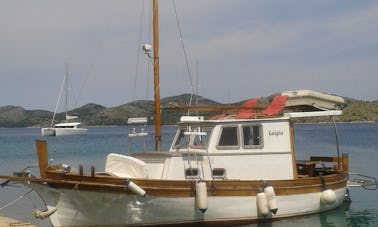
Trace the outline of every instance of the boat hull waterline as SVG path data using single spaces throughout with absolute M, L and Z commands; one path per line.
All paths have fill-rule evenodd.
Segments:
M 42 128 L 41 132 L 42 134 L 42 136 L 67 136 L 82 135 L 86 135 L 88 131 L 88 129 L 84 128 Z
M 303 180 L 302 186 L 298 180 L 295 185 L 293 181 L 269 182 L 273 185 L 283 185 L 275 187 L 278 210 L 276 214 L 261 215 L 258 210 L 256 201 L 257 187 L 252 186 L 260 183 L 243 181 L 238 188 L 236 180 L 226 186 L 227 182 L 215 182 L 217 185 L 215 191 L 209 189 L 213 182 L 206 182 L 208 186 L 208 209 L 203 213 L 196 208 L 195 193 L 188 185 L 194 185 L 194 182 L 173 182 L 171 186 L 165 188 L 157 186 L 168 182 L 161 181 L 153 182 L 151 187 L 145 186 L 148 197 L 136 195 L 125 186 L 116 183 L 118 190 L 114 190 L 115 184 L 98 184 L 92 187 L 84 181 L 80 182 L 54 183 L 49 183 L 33 182 L 29 182 L 28 186 L 34 189 L 41 197 L 49 210 L 57 209 L 50 217 L 53 226 L 71 226 L 123 226 L 156 225 L 191 223 L 204 223 L 209 224 L 221 222 L 239 222 L 252 223 L 322 212 L 336 208 L 342 204 L 346 192 L 347 176 L 328 176 L 332 182 L 325 185 L 336 193 L 336 201 L 331 204 L 326 204 L 320 201 L 323 185 L 315 180 Z M 148 185 L 148 180 L 143 180 L 139 183 Z

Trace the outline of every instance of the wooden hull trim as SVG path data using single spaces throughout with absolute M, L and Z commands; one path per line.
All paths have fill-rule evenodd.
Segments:
M 29 181 L 47 184 L 51 187 L 57 189 L 61 188 L 66 189 L 115 193 L 134 193 L 127 188 L 125 183 L 127 179 L 122 178 L 98 177 L 58 174 L 47 174 L 49 178 L 43 179 L 35 178 L 11 177 L 6 178 L 16 181 L 27 182 Z M 278 180 L 266 181 L 270 185 L 274 187 L 276 195 L 290 195 L 307 193 L 322 192 L 324 187 L 335 190 L 336 189 L 347 187 L 347 174 L 341 173 L 323 177 L 325 185 L 322 183 L 321 178 L 317 177 L 293 180 Z M 186 197 L 192 197 L 195 193 L 195 188 L 194 181 L 175 181 L 159 180 L 137 179 L 130 179 L 136 184 L 145 190 L 149 196 Z M 208 196 L 255 196 L 263 185 L 264 181 L 242 181 L 221 180 L 217 181 L 205 181 L 208 192 Z

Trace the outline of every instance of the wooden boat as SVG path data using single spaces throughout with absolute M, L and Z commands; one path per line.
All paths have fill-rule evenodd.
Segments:
M 155 129 L 156 152 L 135 153 L 129 156 L 118 154 L 109 154 L 106 159 L 104 172 L 96 172 L 92 166 L 90 173 L 84 173 L 82 164 L 75 170 L 68 165 L 48 165 L 47 142 L 38 140 L 36 144 L 39 163 L 40 177 L 33 177 L 25 171 L 14 176 L 0 176 L 2 178 L 23 183 L 37 192 L 47 206 L 45 211 L 36 210 L 35 215 L 40 218 L 49 217 L 54 227 L 103 226 L 134 226 L 179 225 L 186 224 L 225 225 L 269 221 L 296 216 L 322 212 L 333 209 L 341 205 L 347 193 L 348 169 L 348 154 L 338 154 L 327 157 L 312 156 L 305 160 L 296 160 L 296 152 L 294 148 L 294 130 L 292 119 L 299 117 L 333 116 L 342 114 L 341 110 L 283 113 L 288 96 L 278 95 L 266 109 L 256 108 L 256 100 L 248 101 L 241 107 L 226 107 L 230 109 L 238 109 L 238 113 L 209 119 L 198 116 L 185 116 L 180 119 L 176 135 L 168 152 L 160 152 L 161 137 L 160 124 L 159 64 L 157 34 L 157 0 L 153 2 L 154 16 L 154 43 Z
M 92 168 L 90 173 L 83 173 L 83 166 L 78 166 L 78 171 L 73 171 L 68 165 L 56 165 L 50 166 L 48 162 L 47 145 L 45 141 L 37 141 L 37 148 L 40 171 L 40 178 L 33 178 L 28 176 L 4 177 L 13 181 L 23 181 L 25 185 L 35 190 L 46 204 L 46 210 L 36 212 L 37 217 L 49 216 L 53 226 L 128 226 L 203 223 L 211 225 L 258 222 L 322 212 L 338 207 L 343 201 L 347 191 L 348 169 L 348 155 L 324 157 L 313 156 L 306 160 L 295 160 L 294 133 L 290 117 L 284 116 L 266 118 L 205 120 L 201 117 L 183 117 L 169 152 L 136 153 L 130 156 L 118 154 L 108 154 L 104 172 L 97 172 Z M 335 115 L 341 111 L 331 111 L 326 114 Z

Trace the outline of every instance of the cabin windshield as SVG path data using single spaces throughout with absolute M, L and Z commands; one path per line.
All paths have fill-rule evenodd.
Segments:
M 185 149 L 189 148 L 198 149 L 207 149 L 208 145 L 208 141 L 212 130 L 214 128 L 210 127 L 191 126 L 187 126 L 179 129 L 179 134 L 176 138 L 176 140 L 174 143 L 174 148 L 177 149 Z

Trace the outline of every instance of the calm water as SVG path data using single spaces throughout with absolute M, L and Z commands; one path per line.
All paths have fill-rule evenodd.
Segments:
M 9 175 L 14 171 L 21 170 L 27 166 L 37 166 L 37 162 L 35 150 L 35 139 L 46 139 L 48 143 L 49 157 L 53 163 L 67 163 L 73 167 L 84 164 L 84 171 L 89 172 L 90 165 L 94 165 L 98 171 L 102 171 L 106 155 L 110 152 L 125 153 L 143 148 L 150 151 L 153 147 L 153 135 L 147 138 L 144 144 L 141 140 L 130 142 L 127 135 L 132 129 L 127 127 L 95 127 L 89 129 L 88 136 L 70 137 L 40 137 L 40 129 L 26 128 L 8 129 L 0 128 L 0 175 Z M 352 203 L 327 213 L 283 220 L 277 222 L 261 224 L 257 226 L 287 226 L 291 225 L 306 226 L 378 226 L 378 191 L 367 191 L 361 188 L 352 187 L 350 191 Z M 349 153 L 350 163 L 350 171 L 368 175 L 378 177 L 378 123 L 355 123 L 351 124 L 337 124 L 339 135 L 340 153 Z M 312 154 L 320 155 L 336 155 L 337 150 L 335 144 L 334 129 L 327 124 L 318 124 L 316 125 L 296 125 L 296 143 L 297 159 L 303 159 L 308 157 Z M 35 208 L 43 209 L 43 205 L 33 191 L 13 204 L 5 208 L 1 208 L 24 194 L 29 189 L 22 187 L 0 187 L 0 214 L 28 221 L 40 226 L 46 227 L 50 226 L 48 219 L 42 221 L 34 219 L 33 212 Z M 175 131 L 175 126 L 165 126 L 163 130 L 163 149 L 167 149 Z M 34 168 L 33 173 L 38 176 L 38 169 Z M 154 132 L 153 128 L 147 128 L 147 132 Z

